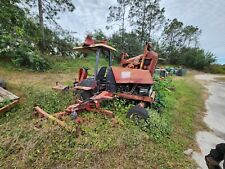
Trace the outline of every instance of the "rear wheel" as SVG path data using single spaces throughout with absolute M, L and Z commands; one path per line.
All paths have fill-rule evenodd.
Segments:
M 129 110 L 127 114 L 127 118 L 130 118 L 136 120 L 134 121 L 138 120 L 138 121 L 142 119 L 147 120 L 149 118 L 149 114 L 148 112 L 145 108 L 138 106 L 140 105 L 137 105 L 135 106 Z

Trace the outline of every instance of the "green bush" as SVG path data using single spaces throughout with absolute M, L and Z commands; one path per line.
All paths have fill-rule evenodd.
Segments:
M 26 47 L 22 48 L 17 48 L 14 53 L 12 58 L 12 62 L 18 67 L 26 67 L 36 71 L 45 71 L 49 69 L 50 68 L 50 64 L 44 59 L 37 54 L 37 52 L 33 51 Z
M 188 67 L 195 68 L 193 69 L 203 70 L 204 68 L 209 66 L 216 61 L 216 60 L 213 54 L 208 52 L 206 52 L 202 49 L 196 48 L 182 48 L 179 53 L 180 53 L 179 60 L 179 64 L 184 65 Z
M 172 82 L 172 79 L 168 77 L 162 80 L 157 77 L 154 78 L 155 83 L 154 84 L 153 89 L 156 93 L 155 102 L 153 104 L 153 108 L 159 111 L 159 112 L 164 108 L 165 108 L 167 104 L 166 97 L 168 94 L 170 88 L 174 88 L 174 86 Z
M 44 71 L 50 68 L 50 65 L 39 53 L 42 35 L 39 25 L 29 16 L 25 8 L 18 4 L 19 1 L 15 1 L 1 0 L 0 3 L 0 59 L 9 61 L 10 60 L 18 67 L 25 67 L 37 71 Z M 45 53 L 47 54 L 74 57 L 73 47 L 76 40 L 66 31 L 62 29 L 51 30 L 51 29 L 45 26 Z
M 148 133 L 155 141 L 160 142 L 163 138 L 168 136 L 171 133 L 172 129 L 171 124 L 170 124 L 168 119 L 164 116 L 159 114 L 158 112 L 151 110 L 149 110 L 150 114 L 150 117 L 146 120 L 148 121 L 143 121 L 143 122 L 139 124 L 142 130 Z
M 213 64 L 214 65 L 210 65 L 210 66 L 205 68 L 204 71 L 208 73 L 221 74 L 225 74 L 225 65 Z
M 174 47 L 170 48 L 164 48 L 159 46 L 158 50 L 161 57 L 165 59 L 166 59 L 166 64 L 179 65 L 183 65 L 183 66 L 199 70 L 203 70 L 207 67 L 208 67 L 216 61 L 216 58 L 213 53 L 209 52 L 207 52 L 203 49 L 199 48 L 186 47 L 178 48 Z
M 3 30 L 0 31 L 0 48 L 1 46 L 0 53 L 0 57 L 2 58 L 6 58 L 12 61 L 13 64 L 18 67 L 24 67 L 37 71 L 45 71 L 49 69 L 50 68 L 50 64 L 44 59 L 43 59 L 31 44 L 23 35 L 23 30 L 19 28 L 16 28 L 16 32 L 14 33 L 10 33 Z

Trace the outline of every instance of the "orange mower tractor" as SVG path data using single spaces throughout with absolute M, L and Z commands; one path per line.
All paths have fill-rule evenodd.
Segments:
M 134 101 L 137 105 L 130 109 L 127 114 L 128 118 L 136 117 L 146 119 L 149 117 L 148 111 L 144 108 L 149 105 L 150 105 L 154 102 L 155 94 L 153 90 L 153 83 L 154 85 L 153 76 L 154 72 L 158 59 L 158 54 L 152 50 L 151 44 L 147 43 L 145 46 L 143 54 L 126 60 L 127 54 L 122 52 L 120 67 L 116 67 L 112 66 L 112 53 L 116 51 L 113 47 L 109 46 L 106 41 L 99 42 L 95 42 L 89 35 L 85 41 L 82 47 L 75 47 L 74 50 L 80 52 L 86 53 L 95 52 L 96 56 L 95 72 L 93 77 L 88 77 L 88 68 L 80 68 L 78 80 L 74 82 L 74 93 L 80 96 L 80 102 L 75 110 L 77 111 L 81 110 L 78 107 L 83 104 L 82 110 L 84 109 L 89 111 L 93 111 L 91 110 L 102 112 L 107 115 L 114 116 L 113 112 L 101 109 L 101 104 L 100 104 L 102 100 L 109 100 L 115 97 L 123 98 L 125 99 Z M 99 58 L 103 55 L 107 56 L 109 65 L 108 67 L 99 67 Z

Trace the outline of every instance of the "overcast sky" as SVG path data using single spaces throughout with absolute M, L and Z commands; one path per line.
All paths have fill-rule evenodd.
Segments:
M 165 7 L 166 13 L 165 12 L 166 17 L 172 19 L 177 18 L 185 24 L 190 25 L 198 26 L 202 30 L 202 34 L 200 38 L 200 43 L 201 47 L 205 49 L 214 53 L 217 57 L 219 63 L 225 64 L 225 9 L 224 11 L 225 4 L 225 0 L 166 0 L 162 0 L 161 5 Z M 76 36 L 80 37 L 82 41 L 87 32 L 91 32 L 96 29 L 101 29 L 106 31 L 106 35 L 110 35 L 114 30 L 105 30 L 106 23 L 106 19 L 108 14 L 108 6 L 116 4 L 116 0 L 73 0 L 76 7 L 76 10 L 72 13 L 67 13 L 60 15 L 59 24 L 68 30 L 77 32 Z

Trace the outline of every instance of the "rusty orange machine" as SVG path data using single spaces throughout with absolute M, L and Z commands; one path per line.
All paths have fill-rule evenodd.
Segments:
M 137 105 L 128 112 L 127 116 L 130 117 L 134 114 L 141 117 L 146 118 L 148 117 L 148 112 L 144 109 L 145 105 L 148 105 L 154 102 L 155 94 L 153 90 L 153 76 L 154 72 L 158 59 L 158 54 L 152 50 L 152 44 L 146 43 L 143 54 L 130 59 L 126 59 L 127 54 L 122 52 L 122 57 L 120 67 L 116 67 L 112 66 L 112 52 L 116 51 L 112 46 L 107 45 L 106 41 L 98 43 L 91 39 L 91 37 L 87 37 L 83 46 L 74 48 L 74 50 L 86 53 L 92 52 L 96 52 L 96 58 L 95 73 L 94 77 L 87 77 L 88 72 L 88 68 L 81 68 L 79 72 L 79 80 L 73 84 L 75 84 L 74 88 L 76 93 L 80 94 L 81 98 L 84 100 L 88 100 L 91 98 L 98 98 L 98 96 L 105 98 L 110 95 L 110 99 L 116 96 L 131 100 L 136 101 Z M 98 69 L 99 62 L 99 58 L 103 53 L 108 57 L 109 61 L 109 66 Z
M 75 101 L 75 104 L 69 106 L 64 111 L 54 114 L 57 118 L 53 117 L 37 106 L 35 110 L 41 117 L 45 116 L 55 121 L 62 126 L 63 126 L 70 130 L 63 122 L 58 119 L 65 115 L 70 115 L 79 125 L 82 121 L 78 114 L 83 111 L 89 111 L 103 114 L 108 117 L 112 118 L 112 122 L 115 123 L 115 116 L 114 112 L 102 109 L 101 104 L 103 100 L 111 100 L 116 97 L 120 97 L 135 102 L 136 106 L 132 107 L 127 113 L 127 118 L 134 118 L 135 120 L 144 119 L 146 120 L 149 116 L 148 112 L 145 107 L 152 104 L 155 100 L 155 93 L 153 90 L 153 76 L 158 59 L 158 54 L 152 50 L 152 44 L 146 43 L 143 54 L 126 60 L 127 54 L 122 52 L 121 62 L 119 67 L 112 66 L 112 54 L 116 49 L 108 45 L 106 41 L 95 42 L 89 35 L 82 46 L 73 48 L 76 51 L 85 53 L 96 52 L 96 60 L 94 76 L 88 76 L 88 68 L 80 68 L 78 75 L 78 80 L 75 80 L 73 87 L 59 85 L 58 81 L 53 88 L 55 90 L 68 90 L 72 89 L 75 95 L 80 96 L 80 98 Z M 99 68 L 99 58 L 104 54 L 108 59 L 109 66 Z

